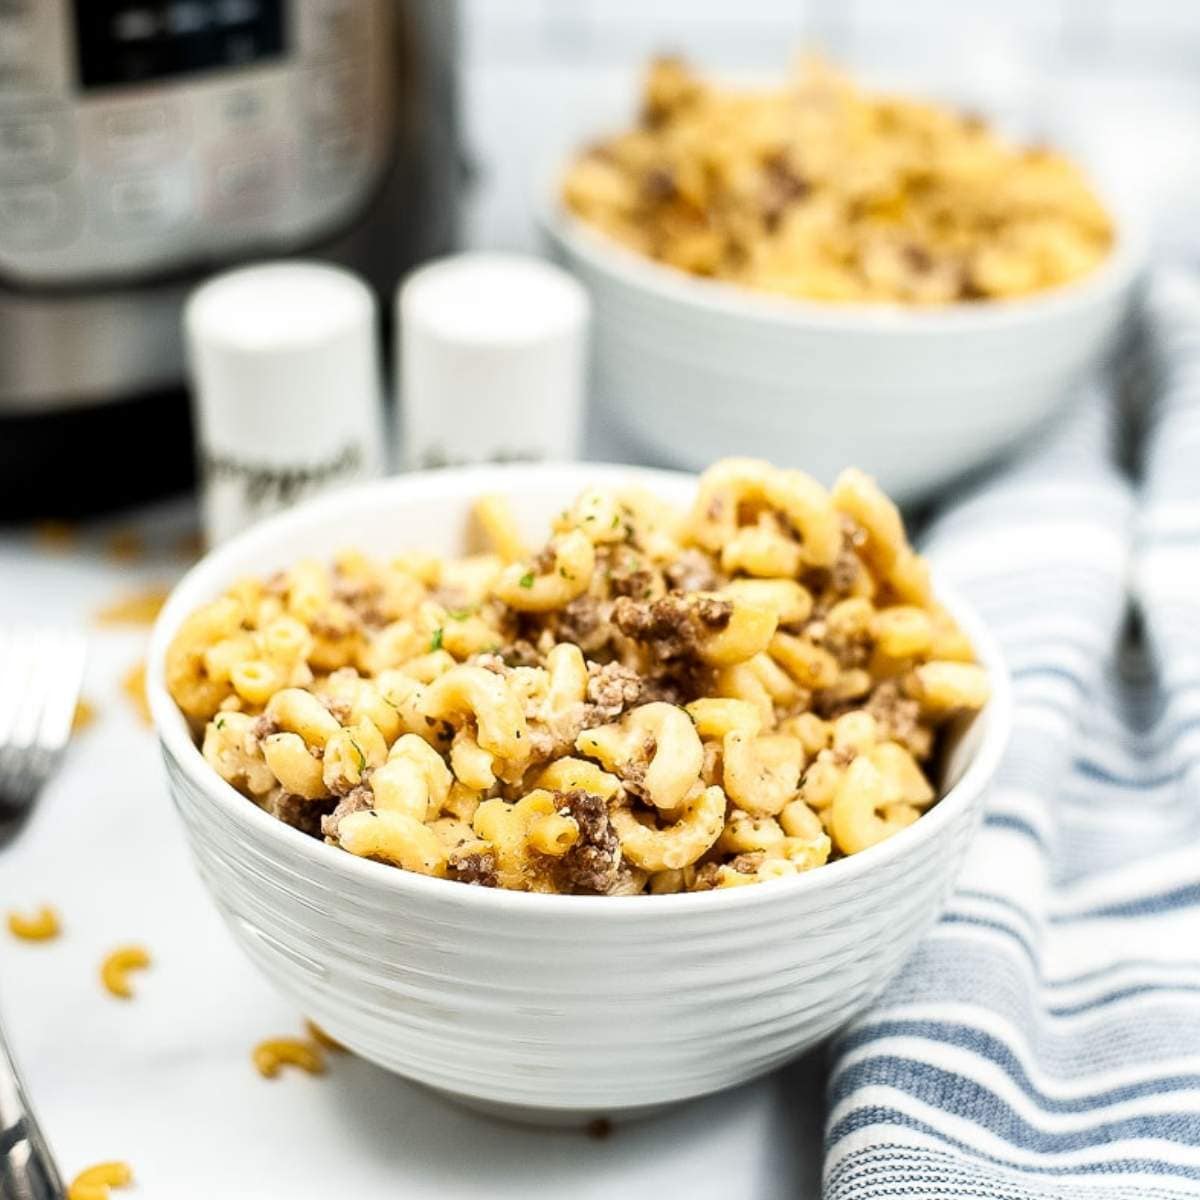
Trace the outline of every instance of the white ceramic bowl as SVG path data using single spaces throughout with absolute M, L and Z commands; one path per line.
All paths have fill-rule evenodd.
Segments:
M 637 456 L 696 471 L 722 455 L 746 454 L 805 469 L 827 484 L 850 462 L 870 473 L 900 503 L 918 499 L 1000 453 L 1059 410 L 1112 344 L 1143 259 L 1142 238 L 1131 218 L 1121 220 L 1118 243 L 1108 261 L 1079 282 L 1025 299 L 917 309 L 891 305 L 838 305 L 787 299 L 692 276 L 638 255 L 579 220 L 553 199 L 542 206 L 540 221 L 555 257 L 576 274 L 592 294 L 594 318 L 594 395 L 600 414 Z
M 552 515 L 587 482 L 635 481 L 685 504 L 695 484 L 686 476 L 620 467 L 558 465 L 463 469 L 403 477 L 352 488 L 270 519 L 208 555 L 175 589 L 155 627 L 147 672 L 148 695 L 175 800 L 201 874 L 239 944 L 283 994 L 357 1053 L 407 1077 L 470 1103 L 548 1122 L 638 1111 L 725 1088 L 767 1071 L 823 1038 L 867 1005 L 934 919 L 954 879 L 1010 727 L 1007 675 L 994 641 L 968 606 L 944 595 L 992 675 L 995 695 L 948 756 L 946 796 L 919 821 L 879 846 L 792 879 L 747 888 L 694 894 L 619 898 L 525 894 L 478 888 L 410 873 L 349 855 L 282 825 L 232 789 L 203 760 L 164 685 L 164 650 L 185 616 L 235 580 L 354 544 L 373 552 L 459 549 L 471 500 L 485 490 L 505 493 L 529 534 L 544 532 Z

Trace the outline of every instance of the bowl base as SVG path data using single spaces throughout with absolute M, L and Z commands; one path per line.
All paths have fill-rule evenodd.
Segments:
M 686 1100 L 661 1102 L 647 1105 L 613 1108 L 555 1108 L 514 1104 L 465 1095 L 424 1084 L 431 1091 L 454 1105 L 495 1119 L 518 1124 L 558 1129 L 583 1131 L 602 1139 L 612 1125 L 656 1116 L 687 1102 Z

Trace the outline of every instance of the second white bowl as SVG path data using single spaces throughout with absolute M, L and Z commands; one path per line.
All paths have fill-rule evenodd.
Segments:
M 698 470 L 722 455 L 746 454 L 805 469 L 827 484 L 848 461 L 868 471 L 899 502 L 915 501 L 1008 448 L 1060 408 L 1112 344 L 1142 262 L 1141 238 L 1126 220 L 1110 259 L 1079 282 L 1027 299 L 956 304 L 936 309 L 824 304 L 776 297 L 692 276 L 644 258 L 594 230 L 551 201 L 542 209 L 541 224 L 555 255 L 585 283 L 593 299 L 595 395 L 602 414 L 636 454 L 672 466 Z

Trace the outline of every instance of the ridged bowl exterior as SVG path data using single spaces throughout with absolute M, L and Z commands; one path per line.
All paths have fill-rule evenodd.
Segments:
M 499 892 L 418 876 L 350 856 L 282 825 L 228 787 L 203 761 L 163 686 L 162 653 L 183 615 L 253 566 L 268 569 L 306 552 L 322 556 L 357 530 L 356 544 L 375 551 L 411 545 L 452 549 L 470 498 L 487 489 L 511 493 L 532 529 L 550 518 L 586 481 L 631 477 L 675 498 L 687 482 L 660 473 L 576 465 L 445 472 L 356 488 L 264 524 L 208 557 L 176 590 L 154 634 L 148 686 L 174 798 L 202 876 L 239 944 L 280 991 L 352 1050 L 413 1080 L 477 1103 L 548 1121 L 652 1107 L 721 1089 L 765 1072 L 825 1037 L 863 1007 L 890 977 L 936 914 L 956 875 L 1008 727 L 1004 666 L 973 615 L 951 600 L 999 682 L 997 696 L 960 739 L 947 769 L 956 786 L 928 815 L 880 847 L 791 880 L 722 892 L 660 897 L 561 897 Z M 386 537 L 376 520 L 388 513 Z
M 690 276 L 638 257 L 557 210 L 547 210 L 542 223 L 554 255 L 585 284 L 593 300 L 596 401 L 629 446 L 655 461 L 695 471 L 724 454 L 754 455 L 809 471 L 827 484 L 850 461 L 876 477 L 887 492 L 902 502 L 918 499 L 1000 453 L 1063 407 L 1111 343 L 1141 265 L 1140 240 L 1130 230 L 1109 261 L 1077 284 L 1027 299 L 918 310 L 893 306 L 823 305 L 762 295 Z

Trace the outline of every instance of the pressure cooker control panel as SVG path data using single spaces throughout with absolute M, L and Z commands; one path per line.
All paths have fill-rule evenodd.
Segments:
M 393 0 L 0 0 L 0 278 L 31 285 L 121 281 L 246 253 L 282 251 L 337 232 L 366 202 L 392 151 L 394 47 Z

